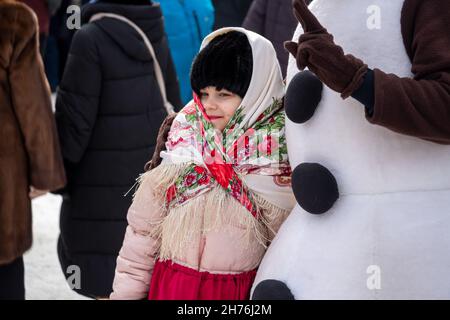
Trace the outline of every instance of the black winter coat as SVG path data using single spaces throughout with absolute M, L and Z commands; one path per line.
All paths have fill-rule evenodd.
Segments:
M 265 37 L 271 41 L 277 53 L 277 56 L 284 78 L 286 75 L 289 54 L 284 48 L 283 43 L 292 39 L 293 35 L 298 23 L 293 13 L 292 0 L 255 0 L 252 4 L 243 23 L 243 27 L 253 31 Z
M 88 296 L 108 296 L 112 290 L 117 255 L 121 247 L 127 224 L 126 217 L 132 198 L 132 192 L 125 197 L 125 193 L 131 188 L 146 163 L 152 156 L 159 127 L 167 115 L 155 77 L 152 59 L 142 39 L 134 29 L 124 22 L 109 18 L 87 23 L 94 13 L 108 12 L 122 15 L 136 23 L 145 33 L 153 45 L 165 79 L 168 99 L 174 106 L 181 107 L 178 83 L 164 30 L 161 10 L 158 4 L 138 5 L 99 3 L 85 5 L 82 10 L 82 28 L 75 33 L 63 78 L 59 89 L 56 106 L 56 119 L 62 152 L 68 177 L 68 185 L 63 195 L 60 222 L 61 232 L 58 243 L 58 253 L 64 274 L 77 284 L 69 266 L 75 265 L 80 268 L 81 284 L 75 291 Z

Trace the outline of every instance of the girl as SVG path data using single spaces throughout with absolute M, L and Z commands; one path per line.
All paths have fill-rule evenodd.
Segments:
M 267 39 L 241 28 L 223 28 L 212 33 L 202 42 L 202 49 L 194 61 L 191 72 L 191 83 L 195 97 L 173 120 L 166 144 L 167 150 L 160 153 L 162 160 L 161 164 L 141 176 L 140 184 L 128 213 L 128 226 L 122 248 L 119 254 L 111 299 L 216 299 L 239 300 L 248 299 L 257 268 L 269 243 L 295 203 L 290 186 L 290 172 L 284 134 L 284 114 L 282 102 L 284 90 L 281 73 L 273 47 Z

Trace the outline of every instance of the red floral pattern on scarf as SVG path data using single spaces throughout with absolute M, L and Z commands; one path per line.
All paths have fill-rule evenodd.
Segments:
M 194 130 L 190 130 L 190 137 L 186 132 L 190 129 L 186 126 L 181 125 L 175 120 L 172 126 L 167 145 L 169 151 L 182 147 L 186 143 L 193 145 L 202 155 L 204 161 L 203 165 L 192 163 L 166 191 L 166 206 L 178 206 L 198 195 L 211 189 L 218 183 L 227 193 L 242 204 L 254 217 L 258 216 L 255 201 L 240 176 L 250 173 L 270 175 L 277 179 L 274 184 L 281 185 L 292 174 L 287 158 L 287 150 L 283 134 L 282 141 L 277 141 L 271 136 L 284 128 L 284 115 L 281 100 L 274 100 L 273 105 L 260 115 L 255 123 L 243 133 L 236 132 L 237 126 L 243 119 L 242 109 L 238 109 L 225 129 L 222 136 L 217 134 L 198 97 L 194 93 L 194 102 L 190 104 L 180 111 Z M 246 160 L 262 157 L 271 159 L 269 165 L 254 165 L 246 164 Z M 262 130 L 269 133 L 261 139 L 254 138 Z

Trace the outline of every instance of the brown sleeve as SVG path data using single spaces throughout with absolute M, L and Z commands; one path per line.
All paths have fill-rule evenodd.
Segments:
M 406 78 L 401 78 L 393 74 L 387 74 L 375 68 L 375 103 L 372 117 L 367 116 L 368 121 L 374 124 L 380 125 L 400 133 L 444 144 L 450 144 L 450 1 L 430 0 L 426 1 L 406 0 L 402 20 L 402 29 L 407 51 L 411 59 L 414 79 Z
M 55 123 L 51 106 L 51 93 L 44 73 L 43 64 L 38 49 L 37 23 L 33 14 L 23 5 L 17 5 L 13 43 L 14 47 L 11 60 L 9 76 L 13 108 L 19 124 L 28 158 L 29 166 L 30 184 L 37 188 L 44 190 L 53 190 L 64 186 L 66 180 L 57 136 Z

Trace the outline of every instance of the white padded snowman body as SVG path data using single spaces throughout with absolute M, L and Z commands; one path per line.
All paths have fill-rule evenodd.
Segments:
M 333 173 L 339 186 L 340 197 L 331 210 L 322 215 L 308 214 L 298 204 L 283 225 L 264 258 L 258 272 L 254 286 L 264 279 L 275 279 L 285 282 L 297 299 L 347 299 L 450 298 L 450 147 L 398 134 L 381 127 L 370 124 L 364 117 L 364 107 L 352 97 L 342 101 L 339 94 L 324 86 L 321 101 L 313 117 L 305 124 L 296 124 L 287 120 L 287 140 L 292 169 L 304 162 L 320 163 Z M 377 68 L 400 77 L 411 77 L 411 63 L 405 51 L 401 33 L 401 12 L 404 0 L 315 0 L 310 6 L 311 10 L 334 37 L 336 43 L 343 47 L 345 52 L 360 58 L 372 68 Z M 368 29 L 367 24 L 373 4 L 380 10 L 381 29 Z M 288 81 L 298 72 L 295 61 L 291 56 L 288 71 Z M 294 41 L 303 32 L 300 25 L 294 34 Z

